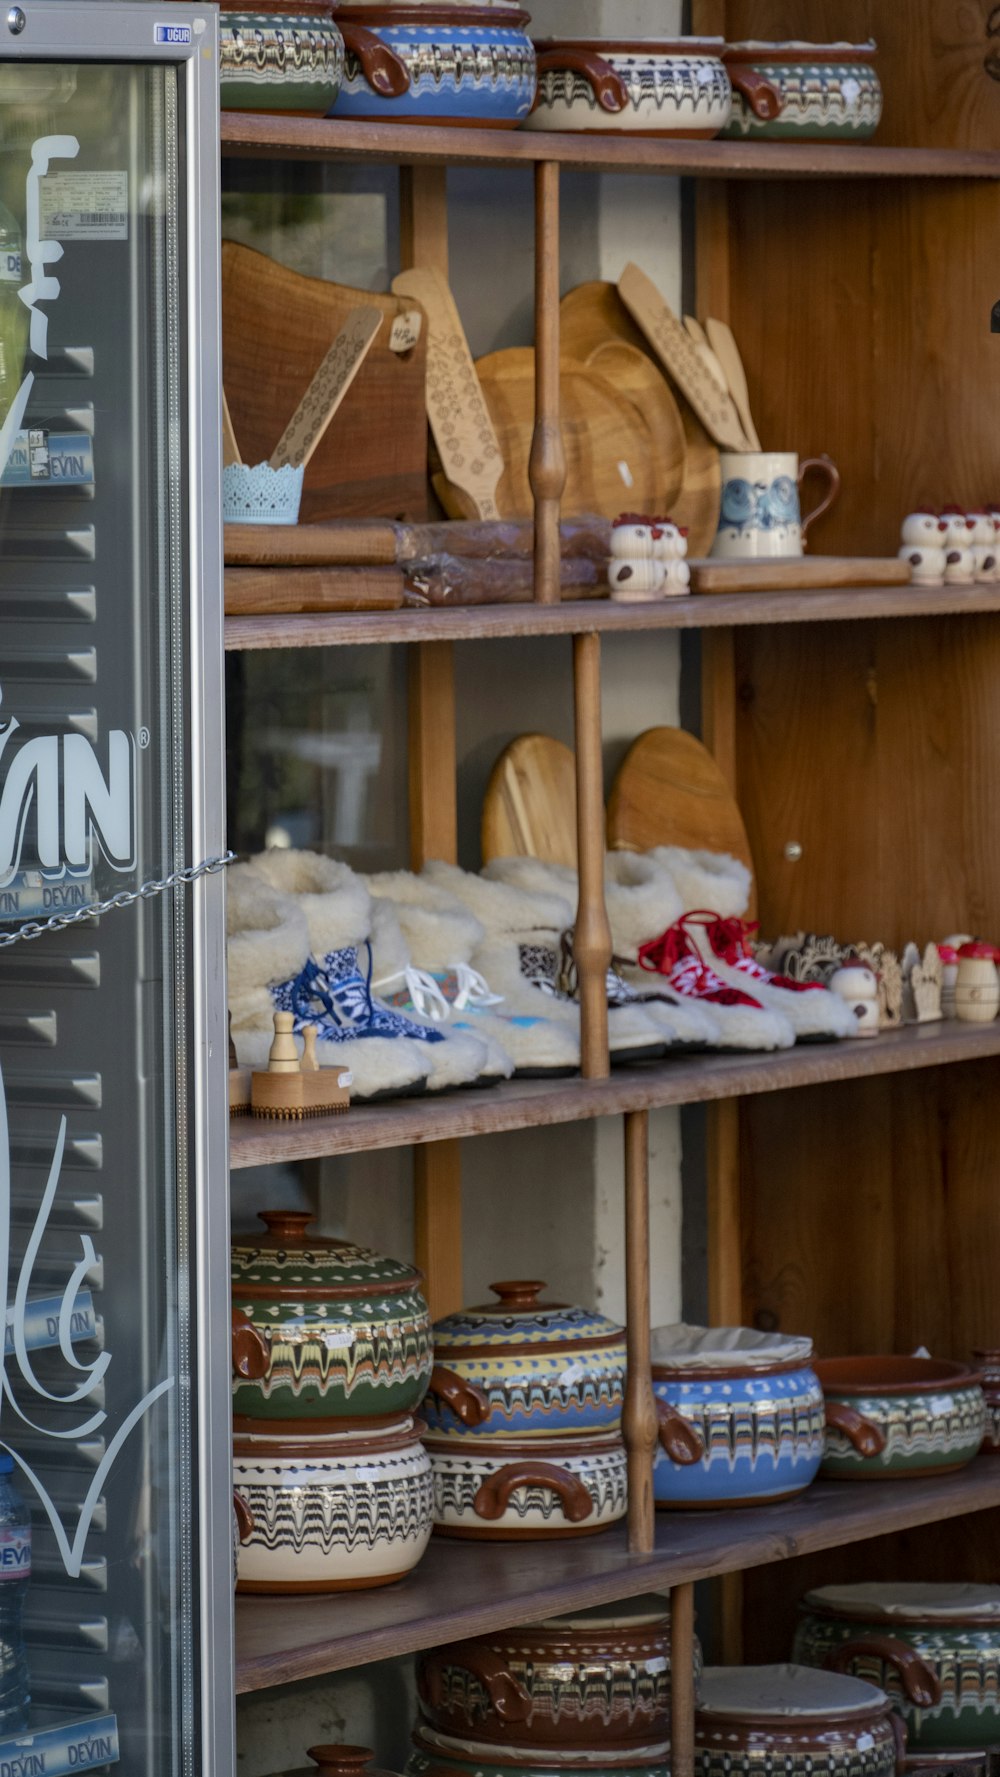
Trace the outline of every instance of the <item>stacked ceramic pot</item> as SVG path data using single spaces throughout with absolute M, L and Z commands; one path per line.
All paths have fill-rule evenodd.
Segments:
M 239 1555 L 239 1590 L 254 1592 L 329 1592 L 387 1584 L 409 1572 L 427 1548 L 433 1522 L 430 1466 L 414 1415 L 429 1382 L 432 1350 L 429 1312 L 414 1268 L 352 1244 L 308 1235 L 309 1215 L 272 1211 L 261 1216 L 268 1230 L 260 1239 L 234 1245 L 232 1263 L 234 1342 L 234 1484 L 253 1522 Z
M 670 1709 L 670 1635 L 666 1599 L 649 1597 L 524 1627 L 504 1629 L 468 1642 L 440 1647 L 421 1657 L 417 1672 L 420 1718 L 408 1767 L 409 1777 L 467 1777 L 531 1772 L 534 1777 L 587 1770 L 655 1773 L 667 1770 Z
M 435 1365 L 423 1411 L 433 1472 L 435 1526 L 448 1535 L 512 1540 L 585 1534 L 599 1531 L 626 1515 L 627 1467 L 621 1424 L 626 1362 L 625 1330 L 588 1309 L 538 1300 L 545 1285 L 534 1281 L 492 1284 L 498 1302 L 451 1315 L 433 1326 Z
M 702 1699 L 695 1716 L 695 1769 L 698 1777 L 755 1777 L 761 1773 L 781 1773 L 781 1777 L 879 1777 L 892 1777 L 901 1767 L 906 1734 L 885 1693 L 875 1686 L 851 1676 L 794 1665 L 707 1669 L 704 1674 Z
M 494 128 L 514 128 L 526 119 L 536 96 L 536 56 L 528 30 L 529 19 L 517 0 L 350 0 L 337 12 L 347 49 L 344 78 L 334 109 L 336 117 L 452 125 L 458 123 Z

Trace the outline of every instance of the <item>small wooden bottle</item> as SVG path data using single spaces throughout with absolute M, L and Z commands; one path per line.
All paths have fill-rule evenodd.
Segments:
M 992 1022 L 1000 1009 L 1000 976 L 996 965 L 997 952 L 993 945 L 975 940 L 960 946 L 958 953 L 958 969 L 955 990 L 955 1015 L 960 1021 L 985 1023 Z

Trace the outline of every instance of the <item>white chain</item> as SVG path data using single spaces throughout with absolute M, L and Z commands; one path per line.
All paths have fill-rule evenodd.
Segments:
M 126 907 L 140 900 L 147 900 L 174 887 L 189 884 L 206 875 L 218 873 L 235 860 L 237 854 L 231 850 L 224 854 L 176 871 L 162 879 L 147 881 L 137 889 L 119 892 L 106 900 L 55 914 L 43 922 L 30 921 L 20 926 L 16 931 L 0 934 L 0 950 L 21 941 L 31 941 L 50 931 L 59 931 L 83 920 L 99 916 L 116 909 Z

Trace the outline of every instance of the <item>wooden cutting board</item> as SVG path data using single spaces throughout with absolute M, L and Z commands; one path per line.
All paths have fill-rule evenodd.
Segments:
M 561 509 L 567 518 L 593 513 L 612 519 L 625 510 L 650 510 L 665 470 L 648 421 L 623 391 L 586 365 L 567 358 L 560 361 L 561 424 L 568 471 Z M 527 518 L 533 510 L 529 464 L 534 425 L 535 387 L 534 351 L 530 348 L 516 348 L 491 354 L 477 361 L 476 368 L 506 466 L 496 494 L 503 518 Z
M 666 381 L 650 358 L 640 350 L 624 341 L 611 340 L 596 348 L 587 359 L 587 365 L 624 394 L 638 410 L 649 428 L 656 454 L 655 470 L 657 489 L 652 512 L 664 517 L 671 512 L 680 495 L 684 479 L 686 452 L 685 434 L 679 410 Z
M 225 613 L 232 616 L 265 615 L 399 609 L 404 604 L 404 583 L 402 571 L 395 566 L 335 567 L 296 568 L 277 574 L 267 568 L 227 568 L 224 582 Z
M 300 517 L 306 522 L 357 516 L 421 519 L 427 516 L 426 328 L 411 350 L 403 353 L 390 350 L 391 323 L 414 309 L 413 301 L 361 291 L 296 274 L 260 253 L 233 242 L 222 243 L 223 379 L 234 432 L 244 463 L 267 461 L 337 335 L 358 306 L 372 306 L 388 318 L 306 470 Z
M 718 450 L 680 390 L 671 388 L 680 414 L 685 436 L 685 462 L 682 488 L 669 515 L 688 530 L 689 556 L 706 556 L 717 532 L 721 500 L 721 472 Z M 631 318 L 613 283 L 592 282 L 576 287 L 563 298 L 560 307 L 562 352 L 585 363 L 596 350 L 610 341 L 619 340 L 642 352 L 662 377 L 662 371 L 648 343 Z
M 607 808 L 607 841 L 609 849 L 642 852 L 663 844 L 727 853 L 744 862 L 753 874 L 753 859 L 741 813 L 720 768 L 703 744 L 683 729 L 662 727 L 647 730 L 633 743 L 616 775 Z M 752 889 L 750 917 L 754 917 L 756 890 Z
M 397 529 L 385 520 L 348 520 L 324 524 L 286 526 L 226 524 L 223 532 L 224 556 L 227 564 L 246 566 L 392 565 L 397 561 Z
M 481 825 L 481 851 L 484 865 L 497 857 L 528 856 L 577 869 L 575 756 L 570 746 L 543 734 L 519 735 L 501 754 L 494 767 L 484 796 Z
M 806 557 L 748 561 L 708 560 L 691 565 L 691 593 L 714 594 L 818 590 L 822 589 L 903 585 L 911 582 L 910 564 L 894 558 Z

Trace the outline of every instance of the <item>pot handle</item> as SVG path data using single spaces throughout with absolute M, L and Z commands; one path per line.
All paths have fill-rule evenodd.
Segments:
M 579 75 L 590 85 L 598 105 L 607 114 L 616 115 L 624 111 L 628 104 L 628 92 L 621 77 L 614 68 L 597 53 L 589 49 L 568 47 L 539 53 L 537 57 L 537 72 L 540 80 L 545 73 L 568 70 Z M 537 108 L 542 97 L 539 89 L 532 109 Z
M 452 1650 L 448 1658 L 448 1664 L 459 1667 L 475 1677 L 486 1691 L 496 1715 L 505 1723 L 518 1723 L 527 1721 L 531 1715 L 532 1703 L 528 1692 L 513 1676 L 502 1659 L 489 1648 L 468 1645 Z M 436 1669 L 431 1689 L 438 1694 L 432 1696 L 435 1707 L 440 1707 L 441 1699 L 440 1671 Z
M 687 1466 L 701 1461 L 705 1454 L 704 1442 L 698 1429 L 669 1403 L 659 1398 L 655 1402 L 659 1422 L 658 1437 L 661 1448 L 671 1461 L 679 1465 Z
M 888 1717 L 895 1741 L 896 1761 L 895 1767 L 897 1774 L 901 1774 L 906 1768 L 907 1742 L 907 1729 L 904 1720 L 893 1710 Z
M 234 1375 L 249 1381 L 259 1381 L 266 1376 L 271 1362 L 271 1350 L 269 1341 L 258 1330 L 242 1311 L 233 1307 L 231 1313 L 232 1345 L 232 1370 Z
M 378 95 L 385 98 L 399 98 L 409 91 L 411 83 L 409 71 L 396 52 L 372 30 L 355 23 L 343 20 L 338 22 L 347 50 L 356 57 L 369 87 Z
M 942 1691 L 939 1677 L 911 1646 L 892 1636 L 868 1635 L 846 1640 L 829 1653 L 824 1662 L 826 1669 L 846 1674 L 855 1658 L 873 1657 L 894 1668 L 898 1673 L 908 1700 L 918 1708 L 931 1708 L 940 1704 Z
M 860 1456 L 868 1458 L 879 1456 L 884 1452 L 886 1445 L 885 1435 L 879 1427 L 866 1419 L 843 1402 L 827 1400 L 825 1404 L 825 1419 L 827 1427 L 842 1432 Z
M 246 1544 L 252 1535 L 255 1525 L 252 1511 L 247 1501 L 238 1491 L 233 1490 L 233 1506 L 236 1519 L 240 1545 Z
M 490 1411 L 489 1398 L 485 1391 L 446 1367 L 434 1364 L 428 1388 L 428 1394 L 446 1403 L 465 1427 L 472 1428 L 482 1425 L 488 1419 Z
M 752 67 L 726 64 L 732 86 L 742 94 L 754 115 L 760 120 L 766 122 L 775 120 L 784 108 L 784 100 L 778 88 L 762 74 Z
M 824 453 L 820 457 L 807 458 L 800 465 L 798 480 L 800 488 L 805 475 L 810 471 L 816 471 L 825 476 L 829 484 L 827 493 L 820 501 L 801 521 L 801 532 L 804 540 L 807 535 L 809 526 L 830 507 L 838 495 L 841 485 L 841 478 L 838 470 L 830 457 Z
M 557 1465 L 540 1460 L 525 1459 L 506 1464 L 482 1483 L 474 1499 L 473 1508 L 476 1515 L 490 1523 L 501 1519 L 514 1492 L 524 1485 L 534 1485 L 547 1489 L 560 1499 L 566 1519 L 571 1523 L 581 1523 L 593 1514 L 594 1502 L 589 1492 L 577 1477 Z

